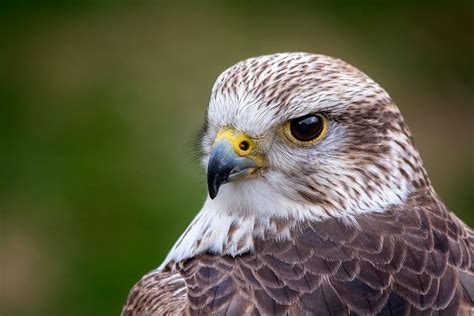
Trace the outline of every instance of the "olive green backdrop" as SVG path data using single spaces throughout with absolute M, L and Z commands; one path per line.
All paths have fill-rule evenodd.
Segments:
M 239 4 L 228 2 L 222 5 L 129 3 L 109 1 L 37 4 L 23 1 L 18 4 L 0 4 L 0 273 L 0 315 L 117 315 L 130 288 L 142 275 L 160 264 L 168 250 L 200 208 L 206 196 L 205 177 L 195 156 L 192 143 L 201 126 L 213 81 L 225 68 L 246 57 L 282 51 L 308 51 L 336 56 L 356 65 L 386 88 L 399 106 L 410 126 L 435 187 L 449 207 L 470 225 L 474 225 L 473 176 L 473 14 L 468 2 L 408 2 L 383 6 L 372 3 L 346 5 L 342 2 L 320 5 L 305 3 L 291 6 L 267 2 Z

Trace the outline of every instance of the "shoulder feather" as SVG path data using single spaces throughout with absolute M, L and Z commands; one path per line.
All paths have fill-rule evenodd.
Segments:
M 122 316 L 155 315 L 176 314 L 184 310 L 186 299 L 186 284 L 180 274 L 174 273 L 170 270 L 166 270 L 162 271 L 158 269 L 145 275 L 130 291 L 126 302 L 122 312 Z

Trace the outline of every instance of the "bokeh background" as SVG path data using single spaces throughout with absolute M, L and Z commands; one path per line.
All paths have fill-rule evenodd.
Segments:
M 194 156 L 192 142 L 200 128 L 213 82 L 225 68 L 246 57 L 282 51 L 308 51 L 337 56 L 359 67 L 386 88 L 399 106 L 410 126 L 435 187 L 448 206 L 470 225 L 474 225 L 473 160 L 474 87 L 473 10 L 469 2 L 406 2 L 381 6 L 379 2 L 347 4 L 341 1 L 319 5 L 304 3 L 294 5 L 259 3 L 184 4 L 112 1 L 78 1 L 68 4 L 51 2 L 45 5 L 25 1 L 14 4 L 0 3 L 0 277 L 0 315 L 118 315 L 129 289 L 142 275 L 160 264 L 168 250 L 200 208 L 206 194 L 204 174 Z

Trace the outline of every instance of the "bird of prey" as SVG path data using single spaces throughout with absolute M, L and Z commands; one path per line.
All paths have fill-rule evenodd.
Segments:
M 474 231 L 446 208 L 433 188 L 409 130 L 399 110 L 386 91 L 362 72 L 339 59 L 307 53 L 282 53 L 247 59 L 236 64 L 219 76 L 212 90 L 202 137 L 203 165 L 206 169 L 209 195 L 200 211 L 173 247 L 160 267 L 146 275 L 131 289 L 123 310 L 123 315 L 195 314 L 238 315 L 454 315 L 474 313 Z

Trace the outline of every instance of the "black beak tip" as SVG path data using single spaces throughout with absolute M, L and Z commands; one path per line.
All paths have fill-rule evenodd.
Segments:
M 213 199 L 217 196 L 219 189 L 219 185 L 218 185 L 215 183 L 209 182 L 208 185 L 208 189 L 210 198 Z
M 214 199 L 217 195 L 218 191 L 213 190 L 209 190 L 209 195 L 211 199 Z
M 216 197 L 219 191 L 220 185 L 221 185 L 218 178 L 215 173 L 212 173 L 212 172 L 208 174 L 208 190 L 210 198 L 213 199 Z

